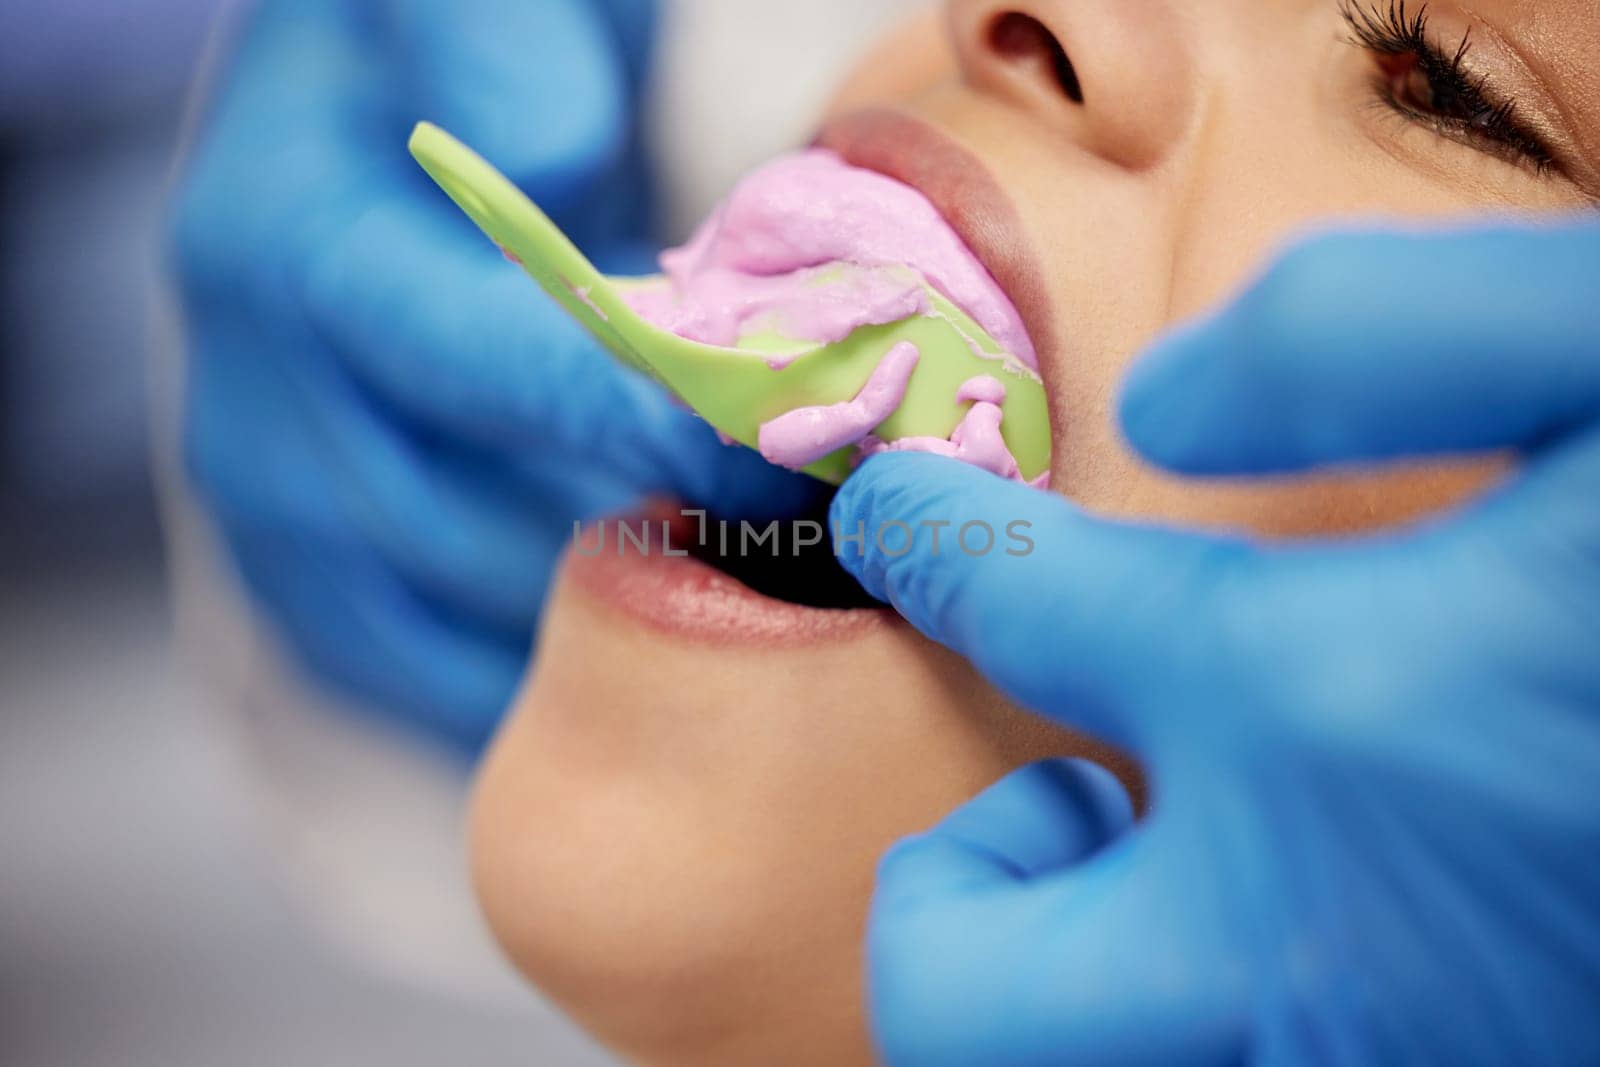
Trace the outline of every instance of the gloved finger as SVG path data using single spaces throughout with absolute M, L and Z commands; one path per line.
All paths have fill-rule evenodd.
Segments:
M 660 28 L 660 6 L 657 0 L 602 0 L 602 5 L 619 42 L 627 70 L 636 86 L 642 86 L 648 79 L 654 47 Z
M 868 954 L 870 1008 L 875 1039 L 887 1063 L 913 1065 L 1082 1063 L 1151 1064 L 1237 1063 L 1244 1046 L 1244 997 L 1236 968 L 1220 953 L 1202 868 L 1179 871 L 1161 857 L 1167 843 L 1152 830 L 1136 830 L 1107 845 L 1105 813 L 1073 776 L 1050 778 L 1030 768 L 983 795 L 937 830 L 899 845 L 882 863 L 869 925 Z M 1049 796 L 1059 784 L 1067 795 Z
M 1292 249 L 1253 287 L 1223 312 L 1162 342 L 1132 373 L 1122 400 L 1122 421 L 1129 439 L 1145 456 L 1173 470 L 1198 474 L 1273 472 L 1394 457 L 1542 446 L 1600 418 L 1600 223 L 1575 220 L 1563 225 L 1493 227 L 1437 234 L 1385 232 L 1345 233 L 1314 238 Z
M 262 340 L 258 328 L 234 315 L 200 313 L 190 322 L 194 354 L 187 365 L 184 454 L 193 487 L 204 496 L 239 572 L 287 648 L 307 670 L 374 709 L 457 743 L 466 752 L 475 752 L 494 727 L 527 660 L 530 626 L 498 623 L 462 608 L 463 598 L 434 597 L 414 573 L 405 575 L 391 563 L 402 556 L 354 521 L 367 507 L 349 485 L 334 482 L 331 442 L 317 429 L 322 407 L 300 402 L 299 385 L 285 368 L 317 364 L 318 355 L 308 341 L 300 347 L 310 358 L 287 362 L 265 358 L 263 343 L 276 351 L 281 339 Z M 407 516 L 415 524 L 436 519 L 431 512 Z
M 1194 621 L 1214 617 L 1215 597 L 1249 579 L 1252 550 L 1242 542 L 1099 520 L 1059 498 L 937 456 L 885 455 L 868 460 L 845 485 L 833 503 L 832 521 L 841 562 L 874 596 L 890 603 L 920 631 L 968 658 L 990 680 L 1022 704 L 1132 751 L 1147 751 L 1159 713 L 1158 687 L 1181 685 L 1186 671 L 1207 658 L 1196 651 L 1209 637 Z
M 294 360 L 273 359 L 248 327 L 238 328 L 230 316 L 201 315 L 191 322 L 196 357 L 189 365 L 194 402 L 188 410 L 192 467 L 214 496 L 224 496 L 235 511 L 246 508 L 269 524 L 286 515 L 323 524 L 349 524 L 362 531 L 373 552 L 415 588 L 453 613 L 525 638 L 537 614 L 551 567 L 581 514 L 566 514 L 578 501 L 562 478 L 549 478 L 536 485 L 528 475 L 500 471 L 494 463 L 436 442 L 415 438 L 376 411 L 340 373 L 334 359 L 310 338 L 280 341 L 298 351 Z M 626 504 L 631 496 L 596 485 L 601 510 Z
M 411 440 L 358 404 L 328 402 L 339 394 L 325 389 L 321 393 L 308 389 L 303 402 L 315 409 L 316 428 L 332 478 L 341 486 L 352 521 L 365 532 L 375 550 L 407 582 L 460 616 L 513 633 L 529 634 L 541 608 L 551 568 L 571 536 L 572 523 L 627 505 L 634 497 L 617 491 L 602 497 L 594 514 L 561 478 L 552 477 L 535 486 L 527 475 L 515 479 L 491 461 Z
M 496 633 L 475 631 L 421 599 L 378 560 L 361 537 L 335 538 L 326 530 L 310 531 L 235 522 L 226 510 L 218 510 L 234 562 L 277 634 L 303 668 L 362 706 L 433 737 L 448 740 L 469 756 L 481 751 L 507 707 L 528 660 L 529 644 Z
M 1105 768 L 1086 760 L 1054 760 L 1040 763 L 1018 770 L 945 818 L 934 830 L 901 843 L 885 861 L 880 875 L 877 904 L 886 911 L 913 907 L 924 895 L 938 898 L 986 889 L 1011 887 L 1072 866 L 1124 834 L 1133 825 L 1133 804 L 1121 783 Z
M 558 211 L 597 173 L 616 161 L 630 132 L 630 85 L 621 43 L 601 5 L 589 0 L 387 0 L 386 6 L 414 112 L 405 119 L 430 119 L 470 144 L 551 211 Z
M 239 43 L 192 156 L 173 220 L 171 251 L 179 274 L 190 294 L 215 295 L 219 287 L 268 307 L 279 307 L 292 293 L 281 287 L 281 273 L 298 265 L 336 220 L 358 203 L 367 178 L 375 167 L 368 129 L 386 121 L 389 90 L 368 27 L 356 5 L 315 0 L 266 0 L 240 22 Z
M 418 216 L 402 193 L 379 194 L 367 212 L 347 230 L 330 238 L 305 280 L 304 303 L 314 328 L 334 347 L 356 378 L 402 415 L 426 427 L 484 445 L 572 459 L 639 485 L 738 514 L 784 514 L 803 507 L 816 491 L 806 480 L 721 445 L 709 427 L 670 400 L 659 387 L 618 364 L 579 326 L 460 220 L 443 213 Z
M 1514 482 L 1477 504 L 1460 522 L 1440 532 L 1427 567 L 1419 573 L 1395 575 L 1396 589 L 1420 586 L 1430 574 L 1451 573 L 1470 575 L 1472 580 L 1455 583 L 1442 598 L 1435 590 L 1436 611 L 1451 621 L 1447 632 L 1462 661 L 1459 673 L 1528 680 L 1533 676 L 1600 679 L 1600 659 L 1592 653 L 1600 628 L 1593 597 L 1600 584 L 1600 432 L 1600 426 L 1554 446 L 1522 470 Z

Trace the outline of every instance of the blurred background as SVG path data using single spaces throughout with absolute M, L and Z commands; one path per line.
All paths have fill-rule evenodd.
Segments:
M 0 3 L 0 1063 L 10 1067 L 261 1064 L 603 1063 L 605 1059 L 533 999 L 496 1002 L 447 997 L 377 975 L 328 943 L 304 921 L 257 841 L 257 813 L 225 721 L 211 713 L 204 687 L 176 666 L 150 458 L 148 403 L 161 212 L 189 85 L 220 0 L 5 0 Z
M 503 996 L 459 996 L 364 963 L 316 929 L 263 838 L 262 798 L 252 789 L 250 755 L 176 649 L 151 459 L 150 367 L 164 352 L 157 320 L 161 215 L 191 82 L 223 0 L 0 0 L 0 1065 L 7 1067 L 528 1063 L 584 1066 L 609 1062 L 569 1025 L 506 978 Z M 918 0 L 886 0 L 871 12 L 856 4 L 768 5 L 736 0 L 669 0 L 653 108 L 674 231 L 683 231 L 743 169 L 801 137 L 830 85 L 869 32 Z M 781 41 L 816 78 L 786 78 L 760 93 L 730 94 L 716 56 L 741 57 L 752 34 Z

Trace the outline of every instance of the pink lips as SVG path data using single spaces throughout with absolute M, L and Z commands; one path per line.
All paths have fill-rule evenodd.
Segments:
M 856 639 L 874 629 L 896 624 L 897 616 L 886 609 L 821 610 L 765 597 L 700 560 L 673 554 L 694 543 L 700 532 L 697 518 L 662 503 L 633 516 L 608 520 L 585 529 L 563 567 L 563 577 L 595 599 L 656 633 L 688 642 L 762 648 L 793 647 Z M 630 541 L 618 537 L 623 526 L 634 536 Z

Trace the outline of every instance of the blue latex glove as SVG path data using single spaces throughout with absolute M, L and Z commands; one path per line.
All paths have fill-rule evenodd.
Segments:
M 1145 455 L 1174 471 L 1205 474 L 1297 471 L 1332 463 L 1511 448 L 1525 460 L 1512 483 L 1447 520 L 1367 540 L 1286 547 L 1100 521 L 1064 502 L 935 458 L 892 456 L 869 461 L 836 501 L 834 519 L 847 532 L 892 521 L 1031 521 L 1032 556 L 965 555 L 949 546 L 935 559 L 926 532 L 903 558 L 844 545 L 846 563 L 924 632 L 961 652 L 1020 703 L 1137 752 L 1153 779 L 1153 812 L 1137 828 L 1116 782 L 1081 762 L 1025 769 L 884 859 L 870 928 L 870 985 L 876 1035 L 893 1064 L 1591 1064 L 1600 1062 L 1600 225 L 1560 231 L 1491 230 L 1451 236 L 1341 235 L 1296 248 L 1235 306 L 1162 344 L 1135 372 L 1121 408 L 1127 435 Z M 898 553 L 906 534 L 894 527 L 885 542 Z
M 178 202 L 175 247 L 190 342 L 185 450 L 190 470 L 250 589 L 309 668 L 375 707 L 473 749 L 487 736 L 515 687 L 553 564 L 579 518 L 590 518 L 657 491 L 732 513 L 780 512 L 808 488 L 744 451 L 723 449 L 709 429 L 606 356 L 457 212 L 407 155 L 406 140 L 414 121 L 429 118 L 454 131 L 515 178 L 605 267 L 649 269 L 649 192 L 634 114 L 653 30 L 650 0 L 265 0 L 246 23 Z

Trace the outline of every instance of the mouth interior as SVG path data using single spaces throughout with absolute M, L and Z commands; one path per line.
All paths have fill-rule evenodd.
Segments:
M 741 523 L 729 521 L 726 547 L 717 533 L 718 524 L 708 527 L 712 531 L 703 544 L 696 540 L 687 547 L 692 557 L 727 575 L 762 596 L 807 608 L 826 610 L 849 610 L 881 607 L 840 564 L 826 531 L 817 545 L 806 544 L 819 530 L 829 530 L 827 500 L 795 520 L 779 523 L 777 540 L 758 545 L 741 538 Z M 765 527 L 754 526 L 751 538 L 765 531 Z

